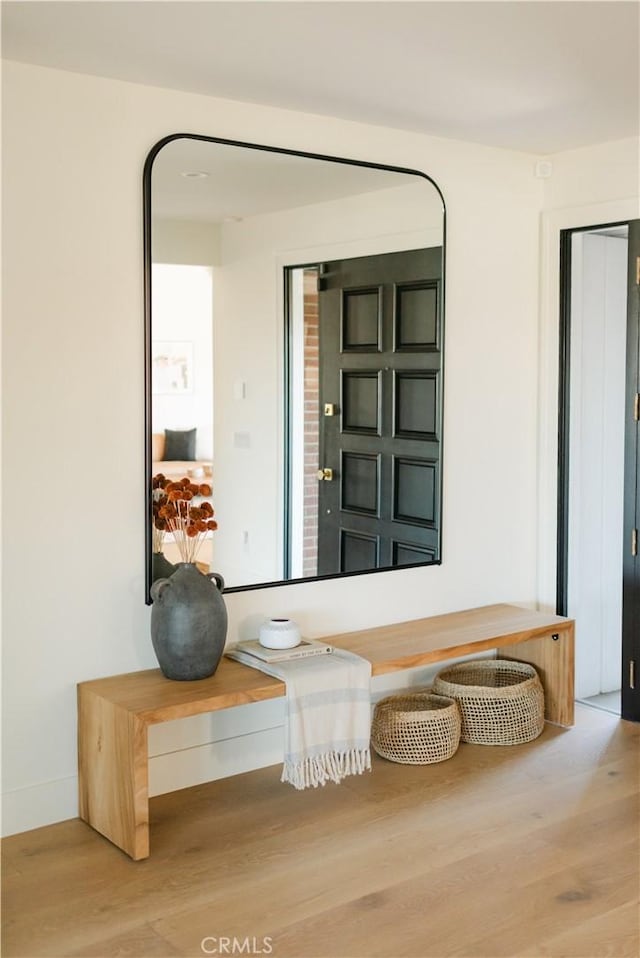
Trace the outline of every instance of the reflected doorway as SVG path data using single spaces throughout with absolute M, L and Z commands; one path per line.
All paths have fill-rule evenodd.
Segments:
M 435 247 L 335 260 L 285 269 L 289 390 L 289 421 L 288 542 L 284 543 L 292 577 L 365 572 L 376 569 L 438 562 L 440 558 L 441 366 L 441 248 Z

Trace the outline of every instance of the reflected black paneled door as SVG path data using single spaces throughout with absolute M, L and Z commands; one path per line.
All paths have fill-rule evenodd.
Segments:
M 320 480 L 319 510 L 318 573 L 323 575 L 439 560 L 440 491 L 441 351 L 440 292 L 441 247 L 335 261 L 321 265 L 319 285 L 320 365 L 320 464 L 332 477 Z

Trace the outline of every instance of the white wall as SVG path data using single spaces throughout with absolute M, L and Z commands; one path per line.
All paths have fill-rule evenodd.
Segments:
M 156 665 L 149 636 L 149 610 L 144 604 L 143 330 L 141 176 L 146 153 L 165 134 L 183 130 L 423 169 L 439 183 L 448 207 L 443 550 L 443 565 L 228 595 L 231 637 L 237 636 L 252 615 L 290 614 L 311 637 L 500 601 L 534 603 L 536 598 L 536 377 L 539 185 L 529 156 L 382 128 L 10 63 L 4 71 L 4 537 L 4 830 L 9 833 L 76 815 L 75 685 L 77 681 Z M 278 703 L 265 703 L 165 729 L 153 736 L 151 774 L 156 790 L 277 760 L 280 747 Z M 208 743 L 222 736 L 228 743 L 215 750 Z M 257 732 L 234 743 L 236 734 L 253 729 Z M 43 501 L 43 510 L 19 507 Z
M 557 494 L 557 475 L 558 457 L 557 430 L 559 346 L 559 251 L 561 230 L 624 221 L 640 217 L 640 139 L 632 138 L 552 155 L 553 174 L 543 181 L 543 210 L 541 218 L 540 299 L 540 320 L 538 348 L 538 386 L 539 406 L 538 429 L 538 497 L 537 599 L 541 607 L 555 611 L 556 593 Z
M 190 220 L 165 219 L 154 215 L 152 219 L 152 254 L 154 262 L 163 263 L 212 266 L 218 262 L 220 253 L 220 229 L 217 224 Z
M 630 138 L 563 152 L 550 157 L 552 164 L 552 175 L 544 181 L 544 209 L 551 210 L 574 208 L 578 212 L 582 207 L 608 203 L 614 200 L 637 199 L 640 185 L 640 138 Z M 591 225 L 578 222 L 573 225 Z

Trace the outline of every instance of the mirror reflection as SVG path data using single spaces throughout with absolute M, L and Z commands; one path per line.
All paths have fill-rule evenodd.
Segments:
M 147 260 L 148 481 L 161 474 L 167 482 L 189 478 L 196 505 L 212 504 L 218 528 L 204 535 L 196 558 L 201 568 L 222 573 L 229 589 L 322 576 L 342 575 L 440 561 L 441 507 L 443 276 L 444 214 L 440 192 L 426 176 L 417 173 L 181 135 L 170 139 L 150 156 L 145 173 Z M 173 535 L 163 529 L 148 530 L 148 584 L 181 558 Z

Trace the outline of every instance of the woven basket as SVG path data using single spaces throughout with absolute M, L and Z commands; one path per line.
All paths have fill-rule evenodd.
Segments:
M 488 745 L 510 745 L 526 743 L 538 737 L 544 728 L 544 693 L 536 670 L 528 664 L 505 660 L 476 660 L 449 666 L 437 674 L 433 687 L 434 692 L 456 700 L 460 708 L 462 719 L 461 740 L 468 743 Z
M 379 701 L 375 708 L 372 726 L 372 746 L 379 755 L 394 762 L 405 764 L 431 764 L 448 759 L 457 751 L 460 739 L 461 720 L 458 706 L 449 698 L 424 691 L 391 696 Z

